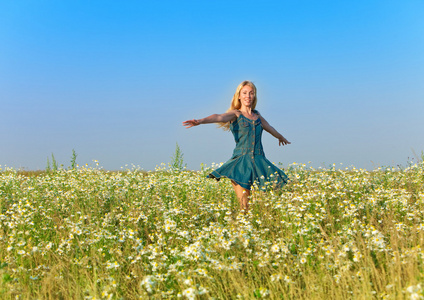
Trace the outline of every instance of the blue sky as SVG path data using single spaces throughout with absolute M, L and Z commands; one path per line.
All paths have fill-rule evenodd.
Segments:
M 294 162 L 309 163 L 315 167 L 333 164 L 371 169 L 381 166 L 404 164 L 424 149 L 423 129 L 424 125 L 424 32 L 424 1 L 132 1 L 4 1 L 0 2 L 0 165 L 31 170 L 45 169 L 48 156 L 53 152 L 58 163 L 69 166 L 73 148 L 78 153 L 78 164 L 91 164 L 96 158 L 105 169 L 113 170 L 134 165 L 150 171 L 162 163 L 168 163 L 178 142 L 189 169 L 199 169 L 201 163 L 207 164 L 223 162 L 230 158 L 234 145 L 232 134 L 209 125 L 186 129 L 180 123 L 185 120 L 225 112 L 237 86 L 243 80 L 252 80 L 258 88 L 258 111 L 293 144 L 280 148 L 276 139 L 264 132 L 263 141 L 266 155 L 272 161 L 286 166 Z

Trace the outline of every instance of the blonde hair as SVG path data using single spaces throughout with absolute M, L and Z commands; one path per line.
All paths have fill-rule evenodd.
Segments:
M 239 84 L 233 97 L 232 100 L 230 107 L 226 112 L 232 111 L 233 110 L 237 110 L 241 108 L 240 96 L 240 92 L 243 87 L 245 86 L 249 86 L 253 89 L 254 93 L 254 98 L 252 104 L 252 110 L 255 109 L 257 102 L 257 90 L 255 85 L 250 81 L 246 80 Z M 217 125 L 225 130 L 229 130 L 230 124 L 230 122 L 223 122 Z

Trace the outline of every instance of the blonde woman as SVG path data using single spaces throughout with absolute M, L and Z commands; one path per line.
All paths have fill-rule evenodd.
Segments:
M 184 121 L 183 126 L 190 128 L 201 124 L 218 123 L 226 130 L 231 130 L 234 136 L 236 144 L 233 154 L 230 160 L 225 163 L 219 168 L 213 171 L 208 177 L 213 178 L 219 181 L 223 177 L 229 178 L 232 184 L 240 203 L 241 209 L 247 211 L 249 207 L 249 202 L 250 190 L 255 182 L 261 189 L 270 184 L 275 187 L 279 187 L 287 183 L 288 179 L 285 173 L 269 161 L 264 154 L 261 139 L 263 129 L 279 140 L 279 145 L 286 145 L 291 143 L 271 126 L 255 108 L 257 103 L 257 94 L 255 85 L 249 81 L 243 81 L 237 88 L 232 100 L 231 106 L 227 112 L 222 114 L 214 114 L 202 119 L 196 119 Z

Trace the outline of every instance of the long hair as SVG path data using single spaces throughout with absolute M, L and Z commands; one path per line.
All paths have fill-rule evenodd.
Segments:
M 250 81 L 246 80 L 239 84 L 233 97 L 232 100 L 230 107 L 226 112 L 232 111 L 233 110 L 237 110 L 241 108 L 240 96 L 240 92 L 243 87 L 247 85 L 248 86 L 249 86 L 253 89 L 254 93 L 254 98 L 252 104 L 252 110 L 255 109 L 257 102 L 257 90 L 255 85 Z M 225 130 L 229 130 L 230 124 L 230 122 L 222 122 L 217 125 Z

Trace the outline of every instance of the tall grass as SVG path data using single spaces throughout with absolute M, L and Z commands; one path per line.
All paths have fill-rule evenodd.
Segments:
M 96 168 L 81 167 L 34 174 L 23 174 L 10 168 L 0 172 L 0 299 L 7 299 L 93 299 L 182 298 L 195 299 L 250 299 L 259 298 L 282 299 L 419 299 L 424 295 L 422 290 L 424 245 L 424 166 L 421 162 L 404 169 L 386 168 L 370 171 L 352 168 L 348 170 L 314 169 L 301 165 L 291 165 L 286 171 L 292 181 L 279 191 L 253 192 L 251 209 L 247 215 L 239 213 L 238 204 L 230 183 L 224 179 L 218 183 L 205 177 L 210 168 L 195 172 L 158 169 L 156 173 L 131 170 L 124 172 L 105 172 Z

